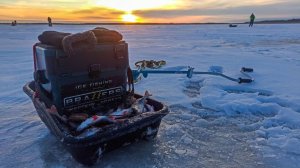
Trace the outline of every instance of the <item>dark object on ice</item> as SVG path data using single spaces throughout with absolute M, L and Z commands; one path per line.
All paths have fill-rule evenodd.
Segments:
M 15 19 L 13 22 L 12 20 L 11 26 L 16 26 L 17 25 L 17 21 Z
M 48 26 L 51 27 L 52 27 L 52 21 L 51 17 L 49 17 L 47 18 L 48 22 Z
M 121 146 L 126 143 L 130 143 L 136 141 L 136 139 L 143 139 L 148 140 L 156 137 L 159 127 L 161 120 L 168 112 L 168 108 L 163 104 L 157 101 L 152 99 L 148 99 L 148 104 L 154 106 L 155 111 L 145 113 L 129 118 L 128 118 L 127 122 L 109 125 L 102 128 L 91 134 L 88 134 L 84 136 L 79 135 L 75 135 L 73 130 L 63 121 L 58 117 L 48 112 L 44 104 L 37 98 L 35 98 L 35 82 L 30 82 L 23 87 L 24 92 L 31 98 L 38 114 L 43 122 L 50 130 L 54 136 L 64 144 L 67 149 L 76 160 L 81 163 L 87 165 L 91 165 L 95 163 L 103 152 L 107 152 Z M 140 98 L 140 95 L 135 94 L 135 98 Z
M 229 27 L 237 27 L 238 25 L 233 24 L 229 24 Z
M 38 36 L 38 40 L 43 44 L 54 46 L 60 49 L 64 48 L 63 47 L 62 44 L 62 40 L 67 36 L 71 34 L 69 33 L 60 32 L 54 31 L 46 31 L 44 32 L 40 35 Z
M 254 71 L 253 68 L 250 68 L 242 67 L 241 71 L 246 72 L 253 72 Z
M 254 80 L 251 76 L 247 74 L 247 72 L 251 72 L 250 69 L 252 69 L 252 73 L 253 71 L 253 69 L 252 68 L 247 68 L 243 67 L 240 72 L 245 76 L 247 77 L 245 78 L 238 78 L 238 79 L 230 77 L 219 72 L 194 72 L 194 68 L 190 67 L 189 66 L 187 71 L 177 71 L 159 70 L 152 70 L 142 69 L 132 70 L 133 76 L 133 80 L 136 81 L 140 80 L 142 76 L 145 78 L 149 77 L 148 76 L 148 74 L 186 74 L 188 78 L 193 78 L 191 77 L 195 74 L 210 75 L 219 76 L 235 82 L 242 83 L 252 83 Z
M 255 15 L 252 13 L 250 16 L 250 20 L 249 27 L 253 27 L 254 22 L 255 18 Z
M 64 51 L 58 48 L 52 46 L 41 44 L 34 45 L 35 71 L 35 80 L 37 83 L 37 90 L 41 98 L 48 106 L 50 99 L 51 99 L 61 115 L 65 114 L 69 115 L 72 113 L 92 113 L 96 110 L 114 108 L 124 101 L 126 94 L 127 79 L 130 78 L 129 71 L 128 46 L 126 42 L 122 41 L 114 43 L 97 43 L 93 31 L 87 31 L 87 32 L 70 35 L 63 38 L 63 47 Z

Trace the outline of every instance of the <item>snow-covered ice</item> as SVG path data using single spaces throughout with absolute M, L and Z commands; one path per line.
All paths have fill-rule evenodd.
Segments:
M 219 77 L 202 75 L 194 75 L 192 79 L 188 79 L 185 75 L 157 75 L 152 74 L 135 85 L 137 92 L 142 93 L 146 90 L 150 91 L 155 99 L 165 102 L 170 108 L 170 113 L 163 120 L 156 140 L 149 142 L 141 141 L 106 154 L 101 160 L 97 166 L 108 167 L 274 167 L 300 167 L 300 74 L 300 24 L 289 24 L 284 25 L 256 25 L 252 29 L 245 25 L 240 25 L 236 28 L 230 28 L 226 25 L 187 25 L 105 26 L 120 31 L 129 44 L 130 60 L 131 67 L 134 67 L 134 62 L 145 59 L 166 60 L 168 64 L 162 69 L 171 70 L 186 70 L 187 66 L 195 67 L 195 71 L 217 71 L 236 78 L 241 76 L 239 71 L 241 67 L 253 67 L 254 71 L 251 75 L 255 78 L 255 82 L 251 84 L 239 84 Z M 32 45 L 37 41 L 37 37 L 42 31 L 51 30 L 70 32 L 78 32 L 88 30 L 97 26 L 91 25 L 61 25 L 50 28 L 45 25 L 20 25 L 13 27 L 6 25 L 0 25 L 0 106 L 0 167 L 81 167 L 70 155 L 48 130 L 39 119 L 31 102 L 22 91 L 22 86 L 28 81 L 32 80 Z

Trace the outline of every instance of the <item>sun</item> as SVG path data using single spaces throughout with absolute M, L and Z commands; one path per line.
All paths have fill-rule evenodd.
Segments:
M 180 7 L 182 4 L 182 0 L 90 0 L 90 5 L 93 6 L 104 8 L 109 9 L 107 10 L 121 11 L 123 14 L 118 17 L 119 21 L 130 23 L 141 22 L 145 21 L 144 20 L 142 16 L 137 16 L 132 13 L 136 13 L 136 11 L 148 10 L 155 9 L 166 9 L 164 10 L 177 9 L 179 5 Z
M 121 16 L 123 22 L 131 22 L 132 23 L 137 22 L 137 18 L 138 20 L 137 16 L 134 15 L 130 13 L 127 13 Z

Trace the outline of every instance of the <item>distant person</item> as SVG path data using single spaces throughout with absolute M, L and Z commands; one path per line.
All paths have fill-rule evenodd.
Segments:
M 11 24 L 12 26 L 16 26 L 17 25 L 17 21 L 15 19 Z
M 255 18 L 255 15 L 252 13 L 250 16 L 250 20 L 249 27 L 253 27 L 254 22 Z
M 52 20 L 49 16 L 48 18 L 48 23 L 49 27 L 52 27 Z

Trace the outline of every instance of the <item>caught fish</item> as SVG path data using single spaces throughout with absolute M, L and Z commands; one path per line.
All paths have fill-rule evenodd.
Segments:
M 132 108 L 122 109 L 119 108 L 114 112 L 109 115 L 112 116 L 116 118 L 117 119 L 118 119 L 130 116 L 131 114 L 132 116 L 133 110 Z
M 116 122 L 113 118 L 106 116 L 101 116 L 96 115 L 92 116 L 93 117 L 87 119 L 83 122 L 77 127 L 77 131 L 79 132 L 91 126 L 101 124 L 105 125 L 108 124 L 112 124 Z
M 77 136 L 81 138 L 86 138 L 86 137 L 95 135 L 98 131 L 99 133 L 99 128 L 88 128 L 90 129 L 86 129 L 79 135 Z
M 147 112 L 154 112 L 155 111 L 154 106 L 147 104 L 146 103 L 145 107 L 147 110 Z
M 148 111 L 146 104 L 147 102 L 147 98 L 150 98 L 148 97 L 153 96 L 147 91 L 145 91 L 145 93 L 143 97 L 136 100 L 132 105 L 132 109 L 138 113 L 143 113 Z

